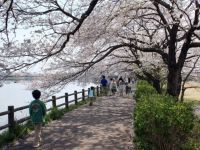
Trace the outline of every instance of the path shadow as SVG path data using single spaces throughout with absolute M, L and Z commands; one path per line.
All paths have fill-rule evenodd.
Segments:
M 61 120 L 57 120 L 52 122 L 44 127 L 42 132 L 43 142 L 42 146 L 37 149 L 41 149 L 70 150 L 128 150 L 132 145 L 132 141 L 131 137 L 132 131 L 132 121 L 133 103 L 131 99 L 126 98 L 122 98 L 114 96 L 110 96 L 108 97 L 104 97 L 100 100 L 95 101 L 94 106 L 84 106 L 77 109 L 64 115 Z M 14 150 L 19 149 L 21 150 L 32 149 L 33 133 L 24 140 L 20 140 L 16 141 L 13 145 L 6 149 Z

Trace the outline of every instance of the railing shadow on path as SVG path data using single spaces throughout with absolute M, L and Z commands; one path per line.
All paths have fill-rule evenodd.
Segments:
M 42 135 L 43 139 L 41 147 L 37 148 L 38 149 L 45 150 L 49 149 L 62 150 L 126 150 L 133 149 L 132 145 L 133 123 L 132 113 L 133 111 L 133 100 L 129 98 L 123 98 L 115 96 L 109 96 L 105 97 L 97 98 L 93 106 L 88 106 L 86 105 L 64 115 L 61 120 L 57 120 L 52 122 L 48 124 L 43 128 Z M 32 146 L 33 136 L 33 132 L 25 138 L 17 141 L 5 149 L 16 150 L 16 149 L 25 150 L 33 149 Z

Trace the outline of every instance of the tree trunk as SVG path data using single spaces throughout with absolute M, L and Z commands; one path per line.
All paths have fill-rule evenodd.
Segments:
M 167 89 L 167 94 L 168 94 L 172 96 L 177 98 L 177 101 L 181 90 L 181 86 L 182 78 L 180 69 L 174 68 L 169 68 L 168 78 Z
M 154 79 L 153 81 L 152 79 L 153 85 L 153 86 L 160 95 L 162 92 L 160 84 L 160 80 Z

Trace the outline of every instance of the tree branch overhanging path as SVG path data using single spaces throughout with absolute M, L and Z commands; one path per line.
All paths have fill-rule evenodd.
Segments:
M 50 53 L 42 58 L 41 58 L 36 61 L 30 62 L 32 63 L 22 64 L 14 68 L 8 68 L 11 69 L 19 70 L 23 68 L 40 62 L 61 52 L 65 48 L 67 43 L 69 42 L 70 38 L 70 36 L 74 35 L 80 28 L 83 23 L 85 20 L 90 14 L 93 10 L 98 1 L 99 0 L 92 0 L 87 10 L 81 15 L 80 19 L 79 19 L 75 17 L 71 14 L 66 12 L 61 8 L 57 2 L 56 0 L 55 3 L 57 7 L 58 5 L 58 8 L 54 10 L 50 10 L 42 12 L 33 12 L 35 13 L 29 12 L 24 12 L 23 10 L 19 10 L 19 11 L 24 13 L 28 15 L 39 15 L 46 14 L 57 11 L 61 11 L 63 13 L 67 16 L 71 18 L 72 20 L 71 22 L 77 21 L 77 25 L 75 26 L 73 30 L 67 33 L 62 33 L 58 39 L 58 42 L 63 36 L 65 39 L 63 43 L 62 43 L 60 48 L 56 51 L 51 53 L 51 52 L 55 47 L 57 45 L 54 45 L 50 51 Z M 6 19 L 6 22 L 8 22 L 8 19 Z
M 149 81 L 156 87 L 157 91 L 161 91 L 161 82 L 167 82 L 167 93 L 175 97 L 179 96 L 184 75 L 191 71 L 186 66 L 193 67 L 195 56 L 200 55 L 198 49 L 200 46 L 200 34 L 199 14 L 200 4 L 199 0 L 173 0 L 169 1 L 157 0 L 148 1 L 142 0 L 113 1 L 101 0 L 87 0 L 83 2 L 73 0 L 65 2 L 61 0 L 43 1 L 29 1 L 31 5 L 23 3 L 23 1 L 16 2 L 7 0 L 2 3 L 0 8 L 3 13 L 8 15 L 2 15 L 2 23 L 5 25 L 1 32 L 5 47 L 0 48 L 5 51 L 0 56 L 5 63 L 6 69 L 15 70 L 20 70 L 28 66 L 31 66 L 41 62 L 45 63 L 44 68 L 45 76 L 49 80 L 54 79 L 44 86 L 64 85 L 68 82 L 77 79 L 90 78 L 89 76 L 99 77 L 100 73 L 107 72 L 113 73 L 119 71 L 132 70 L 140 77 Z M 28 25 L 34 32 L 31 40 L 25 40 L 21 45 L 12 39 L 9 32 L 3 32 L 5 28 L 7 31 L 17 31 L 19 27 L 26 29 Z M 193 72 L 197 72 L 199 64 L 199 59 Z M 7 22 L 13 22 L 14 26 L 6 26 Z M 19 56 L 24 56 L 22 60 Z

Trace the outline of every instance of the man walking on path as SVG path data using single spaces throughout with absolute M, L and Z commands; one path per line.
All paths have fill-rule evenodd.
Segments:
M 104 75 L 103 75 L 101 80 L 101 84 L 103 95 L 107 96 L 108 90 L 108 82 Z

